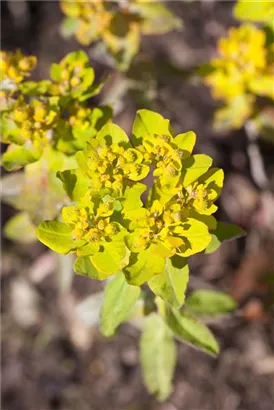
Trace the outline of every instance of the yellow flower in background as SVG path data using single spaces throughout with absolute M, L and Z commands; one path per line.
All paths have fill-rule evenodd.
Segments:
M 156 1 L 150 2 L 137 0 L 133 1 L 123 0 L 104 1 L 98 0 L 87 1 L 63 0 L 60 3 L 62 10 L 66 16 L 60 29 L 65 38 L 74 35 L 81 45 L 87 46 L 97 41 L 101 42 L 99 53 L 107 51 L 113 58 L 118 68 L 123 71 L 128 69 L 132 59 L 138 51 L 142 34 L 160 34 L 181 26 L 181 21 L 170 12 L 161 1 Z
M 37 61 L 36 56 L 24 56 L 20 50 L 18 50 L 14 53 L 10 53 L 3 51 L 0 52 L 0 75 L 1 83 L 5 81 L 9 81 L 14 84 L 18 84 L 26 77 L 30 76 L 31 71 L 35 68 Z M 2 87 L 5 84 L 1 84 Z
M 212 72 L 205 77 L 205 83 L 211 86 L 213 97 L 228 100 L 240 94 L 244 94 L 251 91 L 253 81 L 258 81 L 262 78 L 266 81 L 267 76 L 271 82 L 271 74 L 273 75 L 269 69 L 268 58 L 268 51 L 266 47 L 266 35 L 264 31 L 259 29 L 252 25 L 248 24 L 244 24 L 238 28 L 232 28 L 229 30 L 228 37 L 220 39 L 218 43 L 218 48 L 219 56 L 211 61 Z M 269 95 L 273 99 L 273 87 L 268 87 L 268 91 L 263 92 L 264 95 Z M 257 93 L 261 94 L 259 88 Z

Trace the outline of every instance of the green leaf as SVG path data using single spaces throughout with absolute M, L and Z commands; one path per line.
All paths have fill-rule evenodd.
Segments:
M 187 131 L 189 132 L 179 134 L 174 138 L 174 142 L 178 145 L 178 147 L 184 151 L 184 157 L 185 157 L 191 154 L 195 145 L 196 141 L 196 134 L 192 131 Z
M 74 265 L 74 269 L 76 273 L 93 279 L 100 280 L 105 280 L 109 275 L 104 274 L 100 272 L 96 269 L 92 263 L 91 259 L 88 255 L 84 257 L 78 257 L 75 261 Z
M 148 280 L 154 275 L 156 275 L 162 272 L 165 264 L 165 260 L 157 255 L 153 254 L 153 244 L 151 247 L 137 254 L 131 254 L 129 262 L 129 266 L 124 268 L 124 272 L 127 280 L 130 284 L 139 286 Z
M 22 146 L 11 144 L 2 157 L 2 163 L 5 169 L 9 171 L 15 170 L 20 168 L 27 164 L 37 161 L 41 157 L 42 150 L 31 147 Z
M 205 253 L 208 254 L 213 252 L 219 248 L 222 242 L 239 238 L 243 236 L 245 236 L 245 232 L 243 229 L 236 225 L 228 223 L 222 222 L 217 222 L 217 227 L 215 231 L 211 234 L 211 241 L 205 250 Z
M 208 232 L 208 228 L 206 224 L 199 220 L 192 218 L 188 218 L 185 222 L 178 226 L 174 227 L 174 234 L 178 235 L 179 237 L 183 237 L 185 243 L 179 247 L 179 252 L 177 252 L 180 256 L 187 257 L 199 252 L 203 251 L 208 245 L 211 239 L 210 233 Z
M 74 250 L 78 247 L 83 245 L 85 241 L 77 240 L 79 241 L 73 240 L 72 232 L 72 228 L 65 224 L 57 221 L 45 221 L 39 225 L 36 231 L 37 238 L 45 245 L 51 249 L 57 252 L 62 254 L 66 254 Z
M 113 280 L 108 283 L 105 289 L 104 299 L 103 304 L 101 309 L 100 320 L 100 326 L 103 334 L 108 337 L 113 335 L 120 324 L 125 321 L 129 318 L 138 299 L 142 290 L 138 287 L 134 286 L 128 284 L 122 272 L 118 272 L 115 276 Z
M 183 267 L 176 267 L 176 257 L 172 259 L 165 259 L 165 266 L 163 272 L 159 274 L 152 277 L 148 282 L 149 287 L 155 294 L 168 302 L 175 308 L 180 308 L 184 302 L 186 289 L 189 277 L 189 268 L 186 259 Z
M 184 160 L 183 165 L 183 171 L 182 175 L 183 185 L 185 187 L 195 181 L 209 169 L 212 164 L 212 158 L 206 155 L 202 154 L 195 154 L 197 155 L 190 156 Z
M 129 211 L 134 210 L 140 208 L 143 204 L 141 200 L 141 195 L 146 191 L 147 187 L 147 186 L 141 183 L 136 183 L 131 187 L 126 187 L 126 189 L 124 195 L 124 200 L 122 201 L 123 207 L 125 211 Z
M 118 271 L 123 268 L 128 261 L 127 249 L 123 241 L 114 242 L 104 243 L 103 251 L 99 252 L 95 254 L 90 257 L 93 264 L 98 271 L 108 276 L 112 275 Z
M 66 170 L 64 171 L 58 171 L 56 175 L 62 182 L 65 190 L 68 195 L 71 199 L 75 201 L 79 200 L 84 196 L 88 189 L 88 181 L 85 177 L 80 171 L 81 170 Z
M 171 333 L 161 317 L 154 312 L 145 319 L 145 327 L 140 342 L 140 361 L 145 384 L 150 393 L 156 395 L 159 400 L 163 401 L 168 397 L 172 390 L 172 379 L 176 362 L 176 346 Z
M 155 112 L 146 109 L 142 109 L 137 111 L 136 117 L 134 121 L 132 132 L 133 136 L 132 137 L 132 141 L 134 145 L 138 145 L 142 143 L 142 139 L 151 136 L 158 135 L 162 135 L 173 136 L 173 131 L 168 120 L 164 119 L 161 115 Z
M 89 119 L 91 122 L 92 126 L 96 132 L 100 131 L 100 130 L 105 124 L 111 120 L 113 113 L 113 111 L 111 107 L 107 105 L 96 107 L 93 108 L 90 116 Z
M 57 82 L 61 81 L 61 77 L 63 69 L 59 64 L 55 63 L 54 62 L 51 66 L 50 71 L 50 75 L 52 79 L 52 80 Z
M 19 213 L 8 220 L 4 227 L 4 235 L 9 239 L 21 243 L 31 243 L 37 240 L 35 232 L 35 227 L 30 220 L 28 214 L 24 212 Z
M 52 83 L 48 80 L 42 80 L 38 82 L 36 81 L 26 81 L 20 84 L 19 87 L 21 92 L 26 95 L 31 96 L 39 96 L 42 94 L 47 94 L 49 90 Z
M 218 343 L 208 327 L 194 317 L 189 314 L 185 312 L 181 312 L 172 308 L 169 304 L 166 307 L 166 321 L 168 325 L 175 335 L 181 339 L 184 342 L 202 350 L 209 354 L 217 355 L 219 351 L 219 347 Z
M 98 133 L 96 137 L 98 141 L 103 141 L 107 145 L 109 146 L 113 144 L 118 144 L 129 145 L 129 140 L 126 134 L 118 125 L 111 123 L 106 123 Z
M 270 20 L 274 18 L 274 5 L 272 1 L 255 0 L 251 1 L 243 0 L 238 0 L 234 8 L 233 13 L 235 18 L 242 20 L 246 20 L 256 22 L 265 22 Z
M 237 305 L 233 298 L 226 294 L 222 292 L 211 290 L 196 290 L 187 298 L 186 303 L 187 308 L 194 314 L 200 316 L 212 316 L 221 315 L 236 309 Z

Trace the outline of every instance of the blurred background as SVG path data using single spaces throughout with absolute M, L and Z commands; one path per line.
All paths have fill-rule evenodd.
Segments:
M 138 331 L 130 325 L 122 325 L 116 337 L 109 339 L 104 338 L 93 324 L 92 309 L 88 296 L 102 289 L 101 284 L 84 277 L 74 276 L 71 292 L 62 292 L 56 271 L 65 268 L 55 256 L 41 244 L 19 245 L 2 237 L 2 410 L 272 410 L 274 406 L 274 261 L 273 257 L 274 233 L 274 145 L 262 139 L 256 146 L 256 156 L 252 155 L 251 143 L 243 128 L 234 132 L 217 132 L 213 130 L 212 121 L 214 110 L 218 104 L 212 98 L 209 90 L 192 74 L 199 65 L 210 60 L 216 51 L 216 43 L 219 37 L 225 35 L 228 27 L 240 25 L 232 16 L 233 1 L 171 1 L 166 4 L 184 23 L 184 28 L 159 36 L 147 36 L 142 39 L 141 49 L 127 74 L 120 73 L 93 47 L 84 48 L 88 53 L 98 79 L 109 73 L 110 78 L 97 102 L 114 104 L 114 121 L 129 133 L 138 108 L 150 108 L 170 119 L 176 133 L 192 130 L 197 134 L 196 152 L 202 152 L 213 157 L 215 165 L 223 168 L 226 176 L 224 190 L 219 203 L 218 219 L 238 224 L 247 231 L 247 237 L 225 244 L 213 254 L 192 257 L 190 289 L 211 288 L 228 292 L 240 303 L 236 312 L 210 324 L 221 345 L 221 354 L 215 359 L 184 345 L 179 346 L 173 393 L 165 403 L 159 403 L 149 395 L 143 385 L 138 360 Z M 1 1 L 2 49 L 8 51 L 20 50 L 38 56 L 38 65 L 33 78 L 38 80 L 48 78 L 50 64 L 58 61 L 69 52 L 82 48 L 74 39 L 64 39 L 59 32 L 63 16 L 58 1 L 11 1 Z M 2 226 L 16 211 L 7 205 L 2 205 Z M 262 168 L 267 182 L 263 184 L 258 176 Z

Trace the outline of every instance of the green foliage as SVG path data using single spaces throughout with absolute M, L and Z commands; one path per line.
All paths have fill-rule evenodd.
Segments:
M 68 227 L 69 239 L 64 237 L 64 248 L 56 239 L 60 222 L 52 227 L 51 233 L 45 231 L 43 223 L 38 229 L 39 239 L 54 250 L 63 253 L 74 251 L 78 257 L 88 258 L 88 262 L 81 263 L 81 274 L 94 277 L 94 267 L 98 272 L 95 277 L 103 279 L 122 269 L 129 284 L 139 286 L 148 281 L 152 290 L 178 308 L 183 303 L 187 278 L 187 257 L 206 249 L 212 240 L 217 225 L 215 220 L 211 215 L 217 208 L 214 203 L 220 194 L 223 183 L 223 170 L 211 167 L 212 159 L 204 154 L 190 155 L 196 139 L 194 132 L 175 135 L 170 123 L 159 114 L 146 110 L 140 110 L 133 125 L 134 146 L 123 130 L 115 124 L 110 123 L 103 126 L 95 138 L 89 139 L 85 150 L 77 153 L 76 158 L 78 167 L 73 170 L 64 171 L 57 173 L 69 197 L 76 201 L 76 205 L 62 208 L 62 227 Z M 154 185 L 149 189 L 148 198 L 144 203 L 140 197 L 146 188 L 140 181 L 147 177 L 153 168 Z M 180 287 L 181 279 L 185 285 Z M 91 265 L 93 274 L 89 273 Z M 85 266 L 89 267 L 85 274 Z M 178 259 L 181 264 L 177 267 Z
M 170 259 L 166 259 L 165 264 L 163 271 L 159 274 L 152 277 L 148 282 L 149 287 L 154 293 L 156 295 L 167 301 L 175 308 L 180 308 L 184 302 L 185 296 L 185 292 L 187 287 L 189 276 L 189 270 L 188 265 L 186 259 L 181 258 L 177 256 L 175 256 Z
M 138 111 L 129 138 L 119 126 L 111 122 L 112 110 L 107 106 L 90 108 L 90 98 L 99 93 L 104 83 L 94 84 L 94 72 L 83 50 L 68 54 L 58 63 L 51 64 L 50 80 L 26 81 L 36 63 L 35 57 L 24 57 L 19 51 L 14 55 L 2 52 L 1 60 L 3 84 L 0 95 L 2 100 L 1 123 L 2 143 L 9 145 L 2 157 L 2 164 L 8 171 L 22 169 L 14 175 L 4 176 L 2 186 L 3 200 L 21 211 L 5 225 L 4 232 L 8 238 L 24 243 L 32 242 L 35 233 L 40 242 L 59 254 L 70 255 L 61 261 L 64 273 L 75 254 L 74 269 L 76 273 L 97 280 L 108 280 L 100 313 L 100 326 L 104 336 L 112 336 L 121 322 L 137 319 L 143 331 L 140 348 L 141 364 L 147 389 L 161 400 L 166 399 L 171 390 L 171 382 L 176 360 L 175 337 L 210 354 L 218 354 L 218 344 L 211 332 L 196 316 L 224 314 L 237 306 L 231 298 L 223 294 L 210 291 L 196 291 L 184 301 L 189 275 L 188 258 L 200 252 L 209 253 L 217 249 L 223 241 L 244 235 L 241 228 L 217 221 L 213 215 L 218 208 L 215 204 L 222 191 L 224 175 L 222 169 L 212 168 L 212 158 L 203 154 L 192 154 L 196 140 L 195 132 L 190 131 L 176 135 L 169 121 L 158 113 L 144 109 Z M 128 54 L 128 44 L 123 42 L 125 36 L 129 42 L 137 39 L 136 34 L 168 30 L 170 14 L 162 4 L 137 1 L 127 3 L 126 7 L 114 2 L 79 3 L 61 2 L 69 16 L 64 29 L 85 37 L 90 41 L 103 37 L 121 65 L 126 67 L 137 49 Z M 94 22 L 92 34 L 89 20 L 84 26 L 79 23 L 79 10 L 83 9 L 93 12 Z M 123 32 L 126 19 L 128 32 Z M 260 86 L 253 82 L 253 89 Z M 106 31 L 98 33 L 99 27 Z
M 176 310 L 170 306 L 167 306 L 166 318 L 166 322 L 175 335 L 182 341 L 204 351 L 209 354 L 214 355 L 218 354 L 219 350 L 218 343 L 213 335 L 209 329 L 201 322 L 189 313 Z
M 245 231 L 241 228 L 238 226 L 231 224 L 223 222 L 217 222 L 217 225 L 215 230 L 211 235 L 211 241 L 205 250 L 205 253 L 211 253 L 218 249 L 222 242 L 234 239 L 241 237 L 245 235 Z
M 140 288 L 138 287 L 129 285 L 126 281 L 122 271 L 115 276 L 115 278 L 108 283 L 105 289 L 104 300 L 103 305 L 101 310 L 100 321 L 100 325 L 102 332 L 105 336 L 111 336 L 115 333 L 117 326 L 128 319 L 131 315 L 134 310 L 134 307 L 140 295 Z
M 196 290 L 187 298 L 186 303 L 187 308 L 195 315 L 202 316 L 215 316 L 224 314 L 231 311 L 235 310 L 237 306 L 236 302 L 228 295 L 224 293 L 216 291 L 210 290 Z
M 238 0 L 234 8 L 234 15 L 237 19 L 255 22 L 267 22 L 273 20 L 274 16 L 274 6 L 273 2 L 269 1 L 253 0 L 255 1 Z
M 4 235 L 9 239 L 23 244 L 28 243 L 36 242 L 35 227 L 29 219 L 29 215 L 25 212 L 22 212 L 17 214 L 13 217 L 9 219 L 9 221 L 5 224 L 4 229 Z
M 157 1 L 147 2 L 142 0 L 126 1 L 104 1 L 100 0 L 87 2 L 81 2 L 73 0 L 61 0 L 61 8 L 67 17 L 64 20 L 61 29 L 61 33 L 66 37 L 74 35 L 82 45 L 87 46 L 99 40 L 106 50 L 113 58 L 118 68 L 123 71 L 128 69 L 132 59 L 137 53 L 139 49 L 141 34 L 161 34 L 182 26 L 181 21 L 172 14 L 161 2 Z
M 176 348 L 171 332 L 160 316 L 154 313 L 148 316 L 145 321 L 145 327 L 141 337 L 140 348 L 140 360 L 145 383 L 150 393 L 155 394 L 161 402 L 166 399 L 170 393 L 172 389 L 171 383 L 176 361 Z

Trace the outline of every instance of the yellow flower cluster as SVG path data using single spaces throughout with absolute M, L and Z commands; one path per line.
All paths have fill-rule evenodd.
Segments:
M 206 247 L 210 240 L 210 236 L 207 226 L 196 219 L 187 216 L 188 214 L 179 202 L 169 202 L 163 206 L 158 200 L 154 200 L 150 208 L 132 212 L 128 215 L 131 221 L 129 228 L 131 232 L 126 238 L 127 245 L 130 250 L 135 253 L 141 252 L 150 247 L 154 247 L 152 252 L 163 258 L 171 257 L 175 254 L 182 256 L 189 256 L 202 250 Z M 197 241 L 197 236 L 200 236 L 200 241 Z
M 51 137 L 50 132 L 54 127 L 58 120 L 58 106 L 51 104 L 49 100 L 41 101 L 43 100 L 32 100 L 29 104 L 25 102 L 23 98 L 19 98 L 16 102 L 10 115 L 10 119 L 14 122 L 17 127 L 17 137 L 15 140 L 16 144 L 22 145 L 27 141 L 31 141 L 37 145 L 37 148 L 47 145 Z
M 114 0 L 110 1 L 94 0 L 87 1 L 67 0 L 62 0 L 60 3 L 62 11 L 68 16 L 64 19 L 61 30 L 65 37 L 74 34 L 76 38 L 81 44 L 86 46 L 96 41 L 102 41 L 102 48 L 109 52 L 114 59 L 119 69 L 124 70 L 128 68 L 133 57 L 138 51 L 140 42 L 141 34 L 159 34 L 167 32 L 174 28 L 180 27 L 181 23 L 165 6 L 161 1 L 148 2 L 141 0 Z
M 220 39 L 218 43 L 218 48 L 219 56 L 211 61 L 212 72 L 205 77 L 205 83 L 211 87 L 214 98 L 221 99 L 228 101 L 240 95 L 251 93 L 267 96 L 274 99 L 273 75 L 274 71 L 273 61 L 270 61 L 271 50 L 268 50 L 266 46 L 266 35 L 264 31 L 249 24 L 244 24 L 238 28 L 232 28 L 229 30 L 228 37 Z
M 137 149 L 125 147 L 118 144 L 113 144 L 109 146 L 101 144 L 94 140 L 93 143 L 93 148 L 87 151 L 87 160 L 88 174 L 91 180 L 90 182 L 91 190 L 95 191 L 99 191 L 102 189 L 110 189 L 114 195 L 120 195 L 128 180 L 135 181 L 139 181 L 146 177 L 149 172 L 149 166 L 144 164 L 143 163 L 143 156 Z
M 65 223 L 72 227 L 72 235 L 75 240 L 82 240 L 89 244 L 89 253 L 91 250 L 92 245 L 92 252 L 97 252 L 101 242 L 109 241 L 111 237 L 119 233 L 121 229 L 120 225 L 116 222 L 112 222 L 110 218 L 113 213 L 113 203 L 101 201 L 95 204 L 89 200 L 87 204 L 84 203 L 77 206 L 64 207 L 62 211 L 62 218 Z M 85 196 L 90 199 L 89 195 Z
M 24 78 L 29 76 L 32 70 L 35 68 L 37 61 L 35 56 L 24 56 L 20 50 L 18 50 L 14 53 L 10 53 L 2 51 L 0 53 L 0 76 L 1 82 L 8 81 L 14 84 L 19 84 Z

